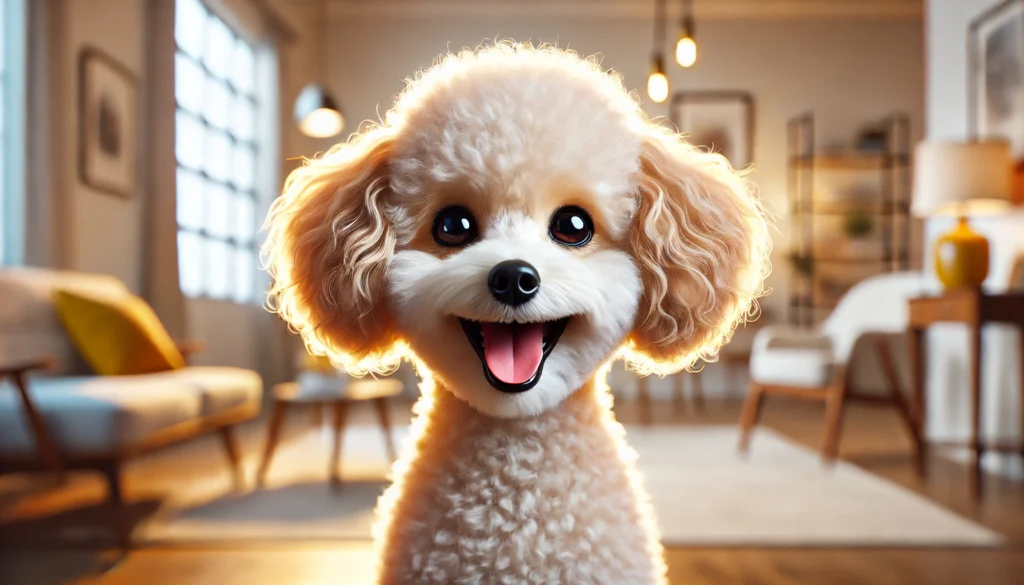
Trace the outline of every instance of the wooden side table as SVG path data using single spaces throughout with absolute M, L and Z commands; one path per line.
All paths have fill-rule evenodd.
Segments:
M 972 450 L 973 469 L 970 482 L 971 496 L 976 501 L 980 500 L 982 489 L 981 459 L 986 450 L 1016 452 L 1024 459 L 1024 444 L 1012 445 L 985 445 L 981 439 L 982 423 L 982 406 L 981 364 L 983 355 L 982 336 L 983 325 L 987 323 L 1007 323 L 1017 326 L 1023 332 L 1020 346 L 1021 388 L 1022 401 L 1021 428 L 1024 433 L 1024 293 L 987 294 L 979 290 L 952 290 L 938 296 L 919 297 L 909 300 L 909 344 L 913 390 L 915 401 L 915 420 L 922 447 L 919 451 L 917 464 L 922 474 L 925 468 L 927 403 L 924 379 L 924 367 L 926 356 L 924 333 L 927 327 L 937 322 L 959 322 L 967 325 L 970 333 L 968 356 L 971 365 L 970 376 L 971 408 L 971 432 L 969 446 Z
M 337 389 L 320 389 L 305 393 L 299 383 L 293 382 L 279 384 L 274 387 L 274 406 L 271 414 L 264 452 L 257 474 L 257 485 L 262 488 L 270 464 L 279 442 L 281 431 L 289 405 L 298 404 L 311 406 L 319 410 L 323 406 L 331 406 L 333 410 L 334 437 L 328 472 L 332 484 L 338 486 L 341 482 L 339 466 L 342 440 L 349 406 L 361 402 L 371 402 L 375 405 L 383 433 L 388 455 L 393 462 L 396 458 L 388 409 L 388 399 L 402 393 L 403 385 L 400 380 L 387 378 L 381 379 L 368 378 L 353 380 L 343 387 L 340 377 Z

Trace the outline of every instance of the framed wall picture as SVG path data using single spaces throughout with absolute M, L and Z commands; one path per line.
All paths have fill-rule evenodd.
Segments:
M 1024 203 L 1024 0 L 1007 0 L 984 13 L 971 23 L 968 33 L 969 135 L 973 138 L 1003 138 L 1009 142 L 1016 165 L 1015 199 L 1017 203 Z
M 135 194 L 137 182 L 137 153 L 138 109 L 137 80 L 132 72 L 109 56 L 94 48 L 85 48 L 80 52 L 78 65 L 79 71 L 78 87 L 79 93 L 79 128 L 78 163 L 80 180 L 85 184 L 100 191 L 128 198 Z
M 751 93 L 740 91 L 694 91 L 676 93 L 671 104 L 671 120 L 691 144 L 706 147 L 725 156 L 735 169 L 745 168 L 753 162 L 754 124 L 754 101 Z

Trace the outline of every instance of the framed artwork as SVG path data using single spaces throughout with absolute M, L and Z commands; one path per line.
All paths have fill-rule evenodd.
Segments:
M 137 163 L 138 107 L 137 80 L 132 72 L 109 56 L 94 48 L 85 48 L 80 52 L 78 65 L 79 117 L 78 163 L 80 180 L 85 184 L 100 191 L 128 198 L 133 197 L 137 184 Z
M 749 166 L 753 161 L 754 123 L 754 101 L 751 93 L 739 91 L 694 91 L 676 93 L 671 104 L 671 120 L 691 144 L 708 148 L 723 155 L 737 169 Z
M 1024 204 L 1024 0 L 1007 0 L 984 13 L 971 23 L 968 33 L 969 135 L 973 138 L 1003 138 L 1009 142 L 1016 165 L 1015 201 Z

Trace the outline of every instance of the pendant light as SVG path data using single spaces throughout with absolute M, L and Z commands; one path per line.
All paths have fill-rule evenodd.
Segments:
M 690 67 L 694 65 L 697 59 L 697 46 L 694 35 L 693 0 L 682 0 L 682 15 L 680 25 L 680 32 L 675 51 L 676 62 L 683 67 Z
M 320 81 L 309 84 L 302 89 L 295 103 L 295 114 L 299 129 L 305 135 L 316 138 L 329 138 L 340 134 L 344 128 L 344 118 L 337 102 L 326 88 L 327 72 L 326 68 L 327 44 L 327 30 L 328 20 L 326 0 L 320 0 L 321 11 L 318 26 L 318 39 L 320 47 L 318 61 Z
M 665 6 L 665 0 L 655 0 L 654 37 L 654 48 L 652 57 L 651 70 L 647 85 L 647 92 L 650 99 L 656 103 L 662 103 L 667 100 L 669 92 L 669 83 L 665 71 L 662 49 L 664 44 Z

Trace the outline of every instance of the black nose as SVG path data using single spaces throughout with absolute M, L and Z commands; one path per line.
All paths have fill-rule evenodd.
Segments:
M 538 272 L 531 264 L 520 260 L 509 260 L 497 264 L 491 271 L 488 278 L 488 284 L 491 292 L 495 299 L 502 303 L 513 306 L 521 305 L 531 300 L 539 292 L 540 280 Z

